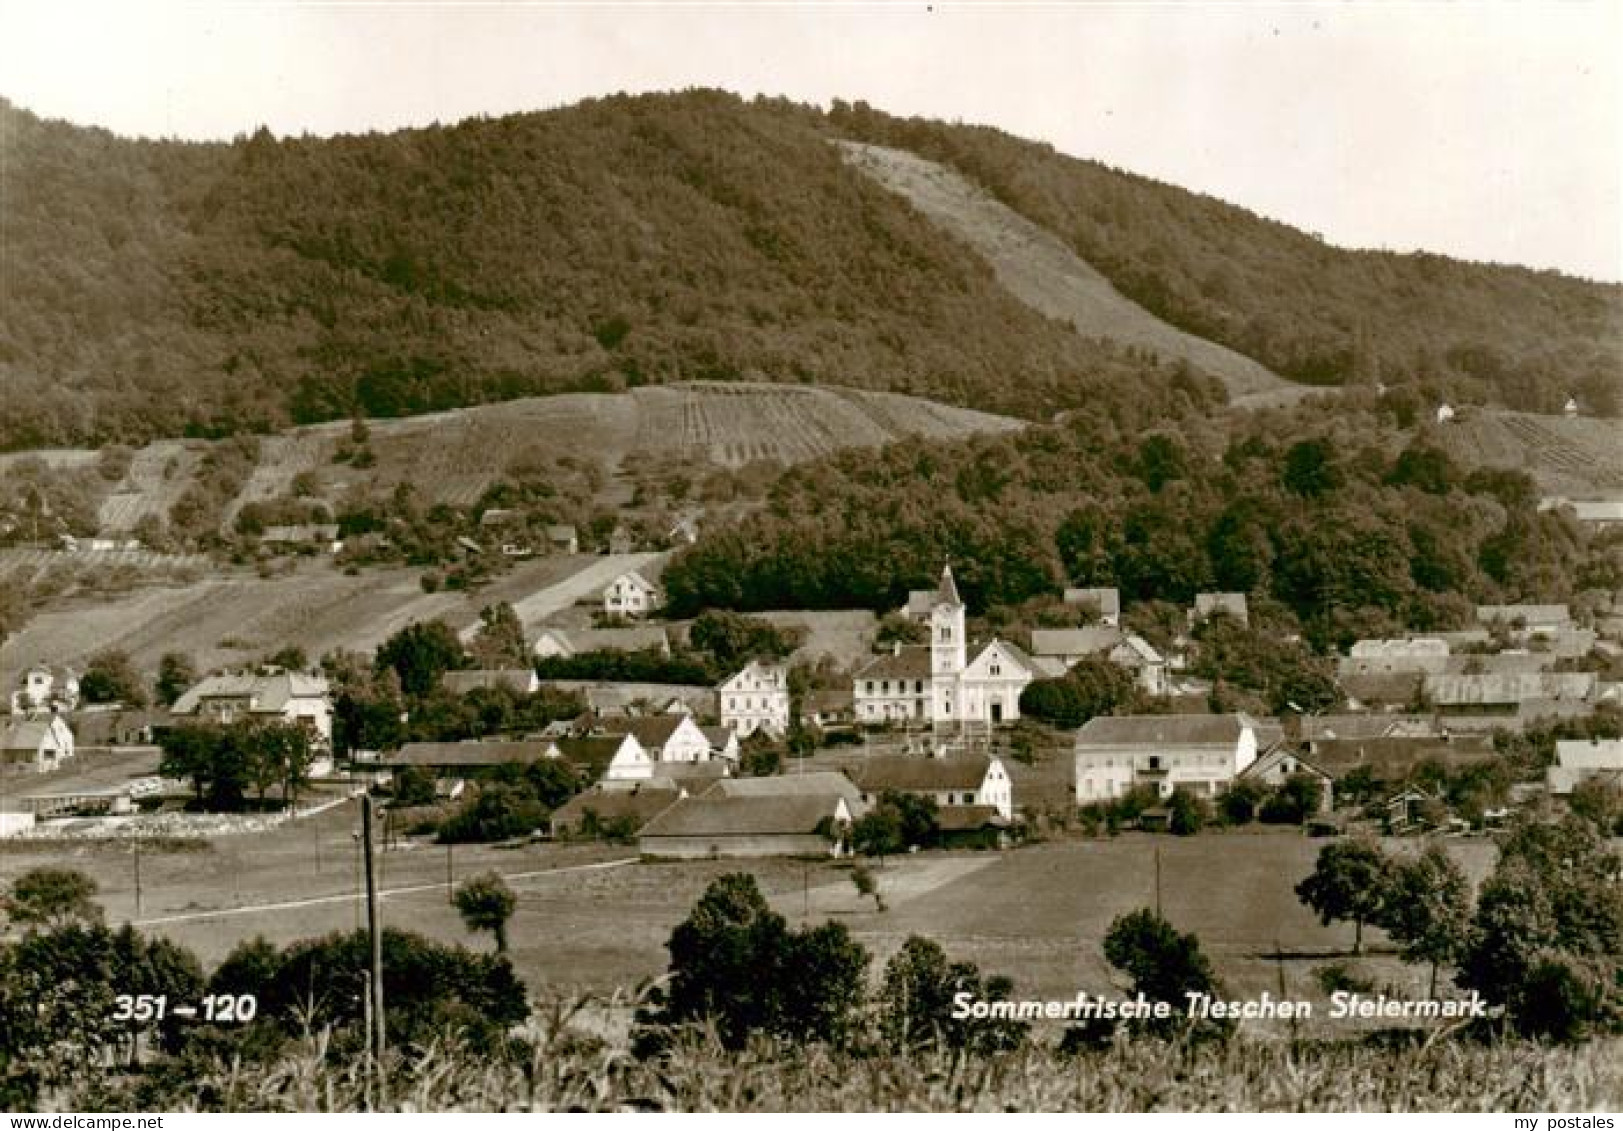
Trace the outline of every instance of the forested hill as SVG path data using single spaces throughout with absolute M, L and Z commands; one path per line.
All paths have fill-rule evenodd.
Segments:
M 1437 396 L 1547 410 L 1575 391 L 1589 411 L 1616 410 L 1623 290 L 1517 269 L 1465 265 L 1434 257 L 1346 253 L 1241 210 L 986 130 L 898 120 L 842 105 L 829 114 L 787 103 L 697 92 L 591 101 L 568 109 L 381 135 L 280 140 L 263 131 L 229 145 L 135 141 L 39 118 L 0 99 L 0 244 L 6 251 L 0 282 L 0 448 L 21 448 L 224 433 L 355 415 L 396 416 L 539 393 L 607 389 L 681 379 L 806 381 L 902 391 L 1040 420 L 1063 408 L 1211 404 L 1217 382 L 1144 349 L 1080 335 L 1015 298 L 971 248 L 847 164 L 832 139 L 907 147 L 954 168 L 1069 244 L 1122 292 L 1181 328 L 1215 340 L 1297 380 L 1413 386 L 1417 404 Z

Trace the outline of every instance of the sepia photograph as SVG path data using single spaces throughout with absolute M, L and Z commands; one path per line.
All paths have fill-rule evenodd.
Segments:
M 1507 1131 L 1615 1131 L 1623 1100 L 1623 0 L 1459 3 L 479 0 L 0 0 L 0 1098 L 6 1127 L 154 1131 L 266 1112 L 291 1121 L 399 1113 L 1305 1113 L 1488 1113 Z

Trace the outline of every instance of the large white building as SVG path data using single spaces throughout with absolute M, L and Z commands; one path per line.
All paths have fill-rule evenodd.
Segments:
M 746 737 L 758 730 L 780 737 L 788 731 L 790 700 L 788 688 L 787 670 L 782 664 L 768 664 L 752 660 L 747 666 L 722 683 L 717 690 L 722 725 L 735 731 L 739 737 Z
M 217 674 L 207 677 L 184 693 L 170 709 L 175 718 L 229 724 L 244 718 L 278 719 L 306 725 L 322 747 L 330 745 L 332 733 L 332 706 L 327 679 L 323 676 L 291 672 L 272 672 L 265 674 L 245 672 Z
M 854 679 L 855 714 L 858 722 L 910 721 L 929 724 L 980 723 L 994 725 L 1019 719 L 1019 696 L 1035 676 L 1035 665 L 1019 648 L 996 638 L 979 650 L 971 661 L 965 627 L 965 611 L 949 566 L 944 571 L 928 611 L 929 644 L 900 645 L 857 670 Z M 910 598 L 910 605 L 923 604 Z
M 1124 796 L 1136 786 L 1151 785 L 1165 798 L 1179 787 L 1203 796 L 1214 796 L 1226 789 L 1233 778 L 1257 759 L 1259 752 L 1258 726 L 1244 713 L 1217 715 L 1102 716 L 1094 718 L 1078 731 L 1075 742 L 1075 792 L 1079 805 Z

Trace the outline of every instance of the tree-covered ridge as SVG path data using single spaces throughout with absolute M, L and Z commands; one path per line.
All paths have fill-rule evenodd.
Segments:
M 1125 294 L 1177 327 L 1230 347 L 1297 381 L 1327 385 L 1354 383 L 1418 386 L 1428 397 L 1460 399 L 1538 412 L 1557 412 L 1573 394 L 1586 412 L 1613 416 L 1623 409 L 1623 287 L 1593 283 L 1547 271 L 1463 262 L 1428 253 L 1403 254 L 1336 249 L 1314 236 L 1227 203 L 1054 150 L 992 129 L 892 117 L 867 106 L 836 104 L 829 122 L 854 139 L 904 148 L 956 168 L 976 180 L 1006 204 L 1060 236 Z
M 5 212 L 7 317 L 0 335 L 0 378 L 19 393 L 0 440 L 11 448 L 256 429 L 349 415 L 394 416 L 566 389 L 610 389 L 678 379 L 772 378 L 904 391 L 1033 416 L 1157 373 L 1157 362 L 1074 336 L 1004 293 L 985 264 L 894 197 L 845 167 L 815 111 L 695 92 L 673 97 L 612 98 L 564 110 L 379 135 L 277 140 L 264 130 L 228 146 L 123 141 L 0 106 L 0 133 L 12 188 Z
M 891 610 L 951 560 L 960 589 L 974 610 L 1011 607 L 1071 585 L 1120 587 L 1124 601 L 1187 604 L 1200 591 L 1245 591 L 1283 632 L 1297 624 L 1316 646 L 1344 645 L 1353 638 L 1456 627 L 1470 620 L 1472 604 L 1521 599 L 1565 599 L 1585 588 L 1617 585 L 1616 566 L 1567 516 L 1539 512 L 1532 482 L 1518 472 L 1463 471 L 1423 433 L 1395 457 L 1380 446 L 1374 417 L 1307 406 L 1252 418 L 1227 438 L 1197 419 L 1135 420 L 1078 415 L 1061 424 L 952 444 L 902 443 L 878 452 L 850 452 L 787 471 L 769 494 L 768 508 L 732 528 L 713 530 L 675 558 L 662 577 L 671 607 L 679 616 L 707 606 L 747 609 L 860 606 Z
M 569 108 L 381 135 L 278 139 L 263 130 L 229 145 L 136 141 L 40 119 L 0 99 L 0 159 L 7 169 L 0 377 L 9 393 L 0 449 L 143 441 L 160 436 L 221 434 L 355 414 L 400 415 L 532 394 L 700 378 L 804 381 L 908 392 L 1036 420 L 1166 383 L 1173 367 L 1147 353 L 1081 337 L 1011 297 L 975 252 L 845 163 L 832 139 L 851 136 L 910 148 L 956 167 L 1068 243 L 1150 311 L 1305 382 L 1416 385 L 1420 404 L 1438 395 L 1549 411 L 1574 391 L 1586 411 L 1615 412 L 1622 361 L 1620 289 L 1518 269 L 1466 265 L 1438 257 L 1345 252 L 1243 210 L 984 130 L 698 91 L 672 95 L 604 98 Z

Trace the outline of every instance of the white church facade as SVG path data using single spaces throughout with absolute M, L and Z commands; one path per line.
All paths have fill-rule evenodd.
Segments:
M 922 616 L 929 630 L 929 644 L 899 645 L 860 668 L 854 675 L 855 718 L 861 723 L 970 724 L 996 725 L 1018 719 L 1020 694 L 1036 675 L 1035 666 L 1022 651 L 1010 643 L 996 639 L 982 646 L 970 660 L 963 605 L 948 565 Z

